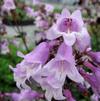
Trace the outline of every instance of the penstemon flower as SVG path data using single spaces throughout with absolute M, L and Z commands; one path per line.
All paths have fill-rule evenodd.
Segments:
M 43 69 L 49 69 L 47 70 L 45 70 L 48 75 L 49 70 L 51 71 L 49 72 L 55 72 L 55 77 L 56 77 L 60 80 L 61 80 L 63 84 L 67 75 L 71 80 L 72 80 L 79 83 L 83 83 L 84 81 L 83 77 L 80 75 L 75 65 L 74 55 L 73 57 L 72 53 L 73 55 L 72 51 L 72 47 L 67 46 L 65 43 L 62 43 L 58 50 L 57 54 L 56 54 L 55 58 L 54 58 L 45 65 Z
M 94 62 L 95 60 L 95 62 L 100 64 L 100 52 L 96 52 L 90 51 L 87 53 L 93 60 Z
M 17 68 L 10 68 L 13 70 L 14 74 L 14 79 L 16 82 L 18 87 L 21 88 L 21 87 L 24 88 L 30 88 L 26 85 L 25 81 L 26 82 L 27 79 L 28 81 L 30 77 L 34 77 L 33 78 L 37 77 L 37 73 L 39 72 L 42 67 L 43 64 L 47 61 L 49 53 L 49 47 L 47 43 L 46 42 L 42 42 L 44 43 L 39 44 L 36 48 L 35 50 L 28 54 L 24 56 L 25 55 L 19 54 L 17 54 L 25 59 L 15 67 Z M 45 54 L 45 58 L 44 56 Z
M 100 83 L 99 85 L 100 82 L 98 81 L 96 76 L 92 73 L 86 73 L 85 71 L 81 70 L 80 72 L 86 81 L 89 82 L 90 86 L 91 85 L 93 92 L 97 95 L 99 95 L 100 93 L 100 85 L 99 87 Z
M 45 98 L 49 101 L 53 100 L 51 99 L 54 98 L 57 100 L 63 100 L 66 98 L 63 96 L 62 89 L 62 81 L 55 77 L 55 73 L 53 72 L 54 73 L 48 73 L 48 72 L 47 70 L 48 75 L 46 74 L 44 73 L 46 72 L 43 72 L 44 71 L 46 70 L 43 70 L 42 72 L 41 78 L 39 79 L 38 83 L 41 85 L 42 89 L 46 91 L 45 94 Z
M 70 13 L 67 9 L 63 9 L 63 10 L 59 18 L 58 18 L 56 23 L 54 23 L 54 24 L 47 32 L 47 39 L 48 39 L 52 40 L 57 38 L 61 36 L 63 36 L 63 38 L 66 44 L 70 46 L 71 46 L 75 43 L 76 39 L 76 35 L 80 32 L 81 35 L 82 27 L 83 29 L 84 25 L 81 14 L 82 13 L 78 10 L 76 10 L 76 11 L 71 14 L 73 15 L 70 15 Z

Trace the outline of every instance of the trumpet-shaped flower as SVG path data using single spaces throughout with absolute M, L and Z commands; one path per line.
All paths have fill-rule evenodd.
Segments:
M 96 95 L 100 95 L 100 85 L 99 87 L 100 83 L 95 75 L 96 74 L 90 73 L 90 74 L 85 72 L 85 71 L 81 69 L 80 72 L 81 74 L 84 78 L 91 86 L 93 90 Z
M 46 60 L 47 61 L 49 54 L 49 48 L 48 43 L 44 42 L 40 44 L 33 50 L 33 51 L 28 54 L 24 56 L 25 55 L 21 56 L 23 55 L 20 56 L 24 58 L 24 60 L 15 67 L 17 68 L 13 68 L 14 74 L 14 78 L 16 82 L 18 87 L 22 86 L 22 87 L 26 88 L 27 87 L 25 83 L 25 81 L 31 77 L 33 77 L 34 78 L 38 71 L 39 72 L 40 71 L 43 64 L 45 64 Z
M 66 98 L 62 95 L 62 88 L 64 84 L 66 76 L 67 76 L 72 80 L 79 83 L 83 83 L 84 79 L 83 78 L 79 73 L 76 67 L 75 68 L 75 63 L 74 58 L 72 54 L 72 47 L 66 46 L 64 42 L 59 48 L 59 49 L 55 58 L 54 58 L 43 67 L 41 73 L 41 77 L 38 82 L 45 91 L 46 89 L 46 91 L 45 95 L 48 101 L 52 101 L 51 100 L 53 96 L 56 100 L 62 100 Z
M 43 73 L 42 76 L 41 80 L 39 80 L 40 86 L 41 84 L 42 89 L 46 91 L 45 94 L 46 99 L 49 101 L 53 100 L 51 99 L 54 98 L 57 100 L 63 100 L 66 98 L 63 96 L 62 89 L 62 81 L 61 81 L 57 78 L 55 78 L 55 74 L 56 73 L 52 72 L 47 75 L 48 71 L 45 73 L 47 74 Z
M 80 75 L 76 67 L 75 66 L 75 62 L 74 58 L 72 54 L 72 47 L 70 47 L 66 45 L 65 44 L 64 42 L 59 48 L 57 54 L 55 58 L 54 58 L 44 66 L 41 72 L 42 73 L 41 76 L 42 78 L 39 80 L 40 84 L 45 91 L 46 89 L 46 99 L 47 97 L 48 101 L 51 101 L 52 96 L 53 97 L 57 100 L 61 100 L 65 98 L 62 95 L 62 88 L 64 84 L 66 76 L 67 76 L 72 80 L 79 83 L 83 83 L 84 81 L 83 77 Z
M 100 85 L 100 67 L 96 67 L 89 62 L 86 62 L 84 63 L 85 65 L 86 66 L 92 70 L 92 71 L 95 75 L 96 79 Z
M 71 14 L 73 15 L 70 15 L 70 13 L 67 9 L 63 9 L 61 16 L 57 19 L 57 21 L 47 32 L 47 39 L 48 39 L 52 40 L 57 38 L 61 36 L 63 36 L 65 43 L 70 46 L 74 44 L 76 40 L 76 36 L 77 32 L 81 32 L 82 29 L 84 24 L 81 16 L 81 12 L 78 10 L 76 10 L 76 11 Z
M 91 51 L 87 52 L 87 53 L 93 60 L 94 61 L 100 64 L 100 52 L 96 52 Z
M 59 47 L 56 57 L 54 58 L 44 66 L 44 69 L 48 69 L 45 71 L 49 71 L 47 73 L 50 71 L 51 72 L 55 72 L 55 75 L 58 79 L 62 81 L 63 84 L 67 75 L 71 80 L 72 80 L 79 83 L 81 83 L 85 80 L 83 78 L 79 73 L 76 66 L 75 67 L 75 62 L 74 57 L 72 51 L 72 47 L 68 46 L 64 43 L 61 43 L 63 44 Z

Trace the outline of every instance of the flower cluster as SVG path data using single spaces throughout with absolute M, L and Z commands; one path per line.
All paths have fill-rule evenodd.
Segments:
M 14 76 L 14 80 L 16 81 L 17 87 L 21 89 L 21 90 L 26 89 L 34 89 L 40 87 L 39 90 L 45 91 L 45 95 L 43 91 L 44 96 L 42 96 L 42 99 L 50 101 L 51 101 L 53 97 L 55 100 L 60 100 L 75 101 L 75 98 L 74 98 L 68 85 L 70 84 L 77 85 L 79 91 L 83 93 L 88 91 L 89 88 L 92 88 L 92 93 L 94 93 L 92 97 L 91 96 L 91 100 L 95 99 L 95 101 L 99 101 L 100 95 L 100 52 L 96 52 L 92 51 L 91 46 L 91 39 L 86 27 L 84 23 L 82 18 L 81 11 L 79 10 L 74 11 L 71 15 L 67 9 L 63 9 L 61 13 L 57 19 L 53 22 L 51 26 L 45 30 L 46 37 L 46 41 L 42 42 L 31 52 L 25 55 L 19 52 L 18 51 L 18 56 L 22 57 L 24 59 L 20 63 L 16 65 L 16 68 L 9 67 L 13 70 Z M 49 25 L 45 23 L 45 25 L 43 23 L 43 30 L 45 26 L 46 25 Z M 30 100 L 28 99 L 28 101 L 32 101 Z M 40 20 L 40 18 L 37 19 Z M 41 25 L 40 22 L 39 25 Z M 39 92 L 38 89 L 37 92 Z
M 32 8 L 28 6 L 25 6 L 24 9 L 27 14 L 27 16 L 32 17 L 35 19 L 35 23 L 36 27 L 40 30 L 40 34 L 38 35 L 42 34 L 44 39 L 46 39 L 46 41 L 42 42 L 31 52 L 25 55 L 21 54 L 23 53 L 18 52 L 18 56 L 22 57 L 23 59 L 20 63 L 16 65 L 16 68 L 9 67 L 13 70 L 14 75 L 14 79 L 16 82 L 17 87 L 21 89 L 21 93 L 19 94 L 11 94 L 12 98 L 17 100 L 18 101 L 26 100 L 30 101 L 38 99 L 41 99 L 50 101 L 54 98 L 56 100 L 60 100 L 75 101 L 75 99 L 73 96 L 69 87 L 70 84 L 77 85 L 79 91 L 83 93 L 88 91 L 89 88 L 92 88 L 92 91 L 93 95 L 91 96 L 91 100 L 95 100 L 99 101 L 100 95 L 100 79 L 99 81 L 100 73 L 100 52 L 93 52 L 91 48 L 91 39 L 86 27 L 85 27 L 80 10 L 76 10 L 71 14 L 66 8 L 62 10 L 61 14 L 54 13 L 54 8 L 52 5 L 40 3 L 40 1 L 38 0 L 33 0 L 34 5 L 38 6 L 38 8 L 36 11 Z M 8 13 L 16 8 L 15 2 L 12 0 L 4 0 L 4 4 L 2 7 L 2 11 L 7 11 L 7 14 Z M 0 43 L 0 47 L 4 48 L 5 49 L 6 44 L 2 45 Z M 31 89 L 35 89 L 35 87 L 37 92 L 33 91 L 31 91 Z M 40 89 L 43 94 L 38 93 Z M 45 95 L 44 93 L 43 91 L 45 91 Z M 39 90 L 38 89 L 39 86 Z

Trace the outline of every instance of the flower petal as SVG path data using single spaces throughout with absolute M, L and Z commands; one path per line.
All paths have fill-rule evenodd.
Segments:
M 31 63 L 35 63 L 35 62 L 44 64 L 47 60 L 49 55 L 49 44 L 45 42 L 43 42 L 39 44 L 33 51 L 26 55 L 25 55 L 24 59 L 28 62 Z
M 71 46 L 75 43 L 76 39 L 75 34 L 73 32 L 69 34 L 63 34 L 64 41 L 66 45 Z
M 78 83 L 82 83 L 83 85 L 84 80 L 82 76 L 80 74 L 75 66 L 76 65 L 70 65 L 70 67 L 67 66 L 66 71 L 68 77 L 72 80 Z
M 48 101 L 52 101 L 51 100 L 53 96 L 52 91 L 51 93 L 51 89 L 47 90 L 46 91 L 45 96 Z
M 91 42 L 90 37 L 88 33 L 86 28 L 82 28 L 82 31 L 80 33 L 76 33 L 76 42 L 75 46 L 76 46 L 78 50 L 82 52 L 86 50 L 86 49 L 91 47 L 91 45 L 90 40 Z
M 60 88 L 55 91 L 57 92 L 54 92 L 54 98 L 58 100 L 64 100 L 66 98 L 63 96 L 62 89 L 63 88 Z
M 77 10 L 73 12 L 71 16 L 72 19 L 76 19 L 80 26 L 82 27 L 84 24 L 82 17 L 82 15 L 80 10 Z
M 57 30 L 57 26 L 54 24 L 46 33 L 46 38 L 50 40 L 53 40 L 61 36 L 60 32 Z
M 65 18 L 71 17 L 69 16 L 71 15 L 68 9 L 64 8 L 61 13 L 61 16 Z
M 59 48 L 57 52 L 56 59 L 57 60 L 65 60 L 69 62 L 69 63 L 73 61 L 71 60 L 75 58 L 73 56 L 72 53 L 73 55 L 72 47 L 67 45 L 64 43 L 62 43 Z

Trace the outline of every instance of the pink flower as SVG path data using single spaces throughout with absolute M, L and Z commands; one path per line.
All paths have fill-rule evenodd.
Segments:
M 72 48 L 68 46 L 63 43 L 58 50 L 56 57 L 51 60 L 45 65 L 44 66 L 42 69 L 41 74 L 42 72 L 41 77 L 38 82 L 39 82 L 41 86 L 45 91 L 46 89 L 46 91 L 45 95 L 48 100 L 49 101 L 51 101 L 52 96 L 53 97 L 57 100 L 62 100 L 66 98 L 64 96 L 63 98 L 62 92 L 62 88 L 64 84 L 66 76 L 67 76 L 72 80 L 79 83 L 83 83 L 84 81 L 83 77 L 80 75 L 76 67 L 75 66 L 75 62 L 74 58 L 72 54 Z
M 94 60 L 92 61 L 96 61 L 95 62 L 100 64 L 100 52 L 96 52 L 90 51 L 86 53 Z
M 55 71 L 55 77 L 56 75 L 58 79 L 62 81 L 63 84 L 67 75 L 71 80 L 72 80 L 79 83 L 83 83 L 84 79 L 83 78 L 79 73 L 76 66 L 74 65 L 76 64 L 74 58 L 72 51 L 72 47 L 68 46 L 64 43 L 61 43 L 63 44 L 59 47 L 56 57 L 54 58 L 45 65 L 44 68 L 48 70 L 45 71 L 47 71 L 51 70 L 52 72 Z
M 14 80 L 15 80 L 18 87 L 21 88 L 21 87 L 26 88 L 30 88 L 26 85 L 25 81 L 28 80 L 29 80 L 30 77 L 33 77 L 36 81 L 37 79 L 37 77 L 38 71 L 39 73 L 42 67 L 42 65 L 44 65 L 48 58 L 49 54 L 49 47 L 48 43 L 44 42 L 40 44 L 33 50 L 33 51 L 28 54 L 24 56 L 25 55 L 19 54 L 19 55 L 25 59 L 21 62 L 22 63 L 17 64 L 16 68 L 12 68 L 12 69 L 14 73 Z
M 62 82 L 57 78 L 55 78 L 55 73 L 53 72 L 54 73 L 49 73 L 47 72 L 49 71 L 45 71 L 45 74 L 43 71 L 41 77 L 39 81 L 40 85 L 41 85 L 42 89 L 46 91 L 45 94 L 46 99 L 49 101 L 53 100 L 51 99 L 53 98 L 57 100 L 63 100 L 66 98 L 63 96 L 62 89 Z M 48 75 L 46 74 L 48 73 Z
M 64 84 L 66 76 L 67 76 L 72 80 L 79 83 L 83 83 L 84 81 L 83 77 L 80 75 L 76 67 L 75 68 L 75 63 L 74 58 L 72 54 L 72 48 L 68 46 L 67 46 L 63 43 L 58 50 L 56 57 L 51 60 L 45 65 L 44 66 L 41 70 L 40 74 L 40 78 L 37 81 L 41 86 L 43 90 L 47 90 L 46 91 L 45 95 L 47 100 L 50 101 L 51 101 L 52 97 L 53 97 L 57 100 L 61 100 L 65 99 L 65 98 L 62 93 L 62 88 Z
M 60 17 L 58 18 L 56 23 L 47 31 L 47 39 L 52 40 L 57 38 L 61 36 L 63 36 L 64 41 L 67 45 L 72 46 L 76 41 L 76 37 L 77 33 L 80 33 L 81 34 L 83 28 L 84 31 L 83 26 L 84 24 L 82 19 L 81 12 L 78 10 L 76 10 L 76 11 L 71 14 L 73 15 L 70 15 L 69 11 L 67 9 L 63 9 L 63 10 Z
M 99 87 L 100 83 L 99 81 L 100 81 L 99 79 L 98 81 L 97 75 L 96 77 L 94 73 L 87 73 L 83 70 L 81 68 L 80 72 L 81 74 L 84 78 L 91 86 L 93 91 L 96 95 L 100 95 L 100 85 Z
M 100 84 L 100 78 L 99 80 L 100 76 L 100 67 L 99 66 L 97 67 L 93 65 L 89 62 L 85 62 L 84 65 L 88 67 L 90 70 L 91 68 L 92 73 L 93 72 L 98 83 Z
M 69 32 L 67 31 L 74 32 L 79 32 L 83 26 L 84 25 L 81 14 L 80 10 L 77 10 L 72 13 L 72 16 L 70 13 L 67 9 L 63 9 L 63 10 L 60 17 L 59 17 L 57 21 L 58 29 L 62 32 Z

